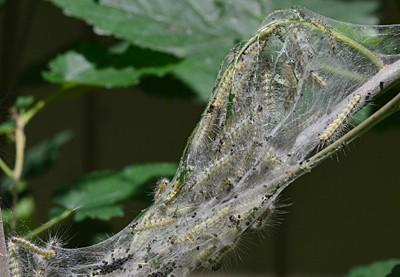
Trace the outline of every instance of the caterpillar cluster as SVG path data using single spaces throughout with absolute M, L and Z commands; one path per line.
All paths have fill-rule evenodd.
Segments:
M 31 255 L 37 258 L 37 260 L 46 261 L 53 259 L 57 254 L 54 248 L 55 242 L 51 240 L 48 244 L 48 247 L 44 248 L 38 246 L 27 240 L 23 238 L 17 237 L 11 237 L 7 243 L 9 255 L 9 268 L 11 277 L 24 277 L 26 272 L 23 267 L 22 261 L 21 250 L 25 251 Z M 43 269 L 35 269 L 35 276 L 44 276 Z
M 154 204 L 142 213 L 128 227 L 101 243 L 87 248 L 71 250 L 52 246 L 40 247 L 22 238 L 14 237 L 8 241 L 12 277 L 26 276 L 27 272 L 46 276 L 47 265 L 51 270 L 50 276 L 111 276 L 116 277 L 147 276 L 186 276 L 196 269 L 203 267 L 215 270 L 220 267 L 222 256 L 235 247 L 242 235 L 269 225 L 278 207 L 276 203 L 279 195 L 290 183 L 310 169 L 307 164 L 308 159 L 318 151 L 320 146 L 333 138 L 353 113 L 363 105 L 364 94 L 353 91 L 379 70 L 376 54 L 366 49 L 361 49 L 357 42 L 343 43 L 344 35 L 340 36 L 336 30 L 321 21 L 319 16 L 305 12 L 281 11 L 273 14 L 261 28 L 244 44 L 235 51 L 227 65 L 219 75 L 210 101 L 202 115 L 201 120 L 189 140 L 175 176 L 171 181 L 164 178 L 159 181 L 154 194 Z M 321 33 L 328 36 L 328 43 L 321 37 Z M 363 78 L 354 78 L 354 73 Z

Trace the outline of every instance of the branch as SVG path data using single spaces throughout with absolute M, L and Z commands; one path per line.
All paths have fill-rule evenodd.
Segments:
M 0 168 L 6 176 L 11 178 L 12 180 L 13 176 L 13 172 L 12 170 L 2 158 L 0 156 Z
M 45 231 L 53 227 L 66 219 L 71 216 L 74 212 L 74 210 L 67 210 L 60 215 L 54 218 L 43 224 L 34 230 L 28 233 L 24 238 L 30 240 L 36 237 Z
M 25 132 L 24 134 L 25 123 L 22 119 L 20 115 L 15 111 L 14 116 L 16 124 L 15 135 L 15 146 L 16 154 L 14 167 L 13 174 L 14 180 L 16 183 L 20 181 L 23 169 L 24 155 L 26 141 Z
M 38 101 L 29 109 L 28 110 L 21 114 L 22 121 L 25 125 L 29 123 L 35 115 L 37 115 L 40 111 L 51 103 L 57 100 L 62 98 L 67 95 L 71 92 L 70 89 L 62 89 L 48 95 L 47 97 Z
M 18 193 L 21 181 L 21 177 L 23 169 L 24 160 L 24 156 L 26 141 L 25 132 L 24 134 L 25 123 L 19 113 L 15 110 L 13 110 L 13 115 L 16 123 L 15 136 L 15 162 L 13 172 L 13 178 L 14 184 L 12 190 L 13 201 L 12 206 L 13 211 L 14 215 L 12 219 L 11 226 L 12 230 L 15 231 L 17 222 L 16 221 L 16 208 L 18 200 Z

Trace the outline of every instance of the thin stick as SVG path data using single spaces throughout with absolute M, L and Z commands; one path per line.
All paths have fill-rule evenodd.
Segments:
M 24 154 L 26 139 L 24 132 L 24 129 L 25 125 L 23 121 L 19 115 L 17 114 L 15 117 L 16 122 L 15 139 L 16 151 L 16 155 L 13 173 L 14 179 L 16 182 L 20 180 L 22 174 L 24 158 Z
M 31 107 L 27 110 L 22 112 L 19 115 L 24 126 L 25 126 L 41 111 L 50 104 L 66 96 L 75 95 L 82 92 L 91 91 L 91 87 L 82 87 L 68 86 L 70 87 L 65 87 L 57 91 L 51 93 L 44 98 L 39 100 Z M 15 127 L 11 127 L 6 131 L 2 134 L 11 134 L 15 132 Z
M 41 225 L 37 228 L 26 235 L 24 237 L 25 239 L 30 240 L 34 238 L 42 233 L 47 230 L 58 224 L 69 217 L 74 213 L 74 210 L 67 210 L 57 217 L 56 217 Z
M 21 120 L 25 125 L 38 113 L 45 107 L 49 104 L 67 95 L 73 94 L 72 93 L 71 89 L 65 88 L 50 94 L 45 98 L 38 101 L 32 107 L 22 114 L 21 115 Z
M 19 114 L 14 110 L 11 112 L 13 112 L 16 124 L 15 135 L 15 147 L 16 155 L 13 173 L 13 177 L 14 183 L 12 190 L 13 201 L 12 205 L 12 209 L 14 213 L 11 224 L 11 229 L 15 232 L 16 226 L 16 208 L 18 201 L 18 193 L 21 181 L 21 177 L 23 169 L 24 156 L 26 141 L 25 133 L 24 132 L 25 122 Z
M 72 85 L 64 86 L 59 90 L 49 94 L 47 97 L 38 101 L 28 110 L 21 114 L 22 122 L 26 125 L 41 111 L 50 104 L 64 98 L 64 97 L 69 96 L 78 95 L 82 93 L 89 92 L 93 91 L 94 87 L 82 86 L 83 87 Z
M 3 227 L 3 222 L 2 218 L 1 205 L 0 207 L 0 277 L 9 277 L 9 271 L 8 264 L 7 251 L 5 237 L 5 235 Z
M 11 177 L 9 178 L 13 178 L 13 171 L 11 169 L 4 160 L 0 157 L 0 168 L 6 176 Z

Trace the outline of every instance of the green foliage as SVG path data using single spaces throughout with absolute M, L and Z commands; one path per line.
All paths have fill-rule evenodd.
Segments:
M 385 277 L 393 277 L 400 276 L 400 260 L 396 259 L 389 259 L 391 260 L 381 261 L 375 262 L 368 265 L 364 266 L 357 267 L 351 270 L 346 276 L 347 277 L 376 277 L 380 276 Z
M 101 68 L 88 60 L 81 54 L 74 51 L 68 51 L 68 52 L 55 58 L 49 65 L 49 70 L 43 73 L 43 77 L 50 82 L 57 83 L 67 86 L 83 85 L 104 87 L 106 88 L 125 87 L 137 84 L 142 76 L 147 75 L 155 75 L 161 77 L 170 72 L 172 67 L 174 66 L 168 65 L 161 67 L 148 67 L 139 69 L 129 66 L 122 68 L 107 67 Z
M 14 212 L 10 209 L 9 209 L 2 211 L 3 213 L 3 218 L 4 222 L 10 224 L 12 220 L 13 216 L 15 216 L 19 222 L 20 221 L 22 220 L 24 221 L 28 220 L 33 215 L 35 206 L 34 205 L 34 201 L 32 197 L 26 197 L 21 199 L 18 203 Z
M 29 108 L 34 102 L 34 97 L 32 96 L 21 96 L 16 99 L 15 106 L 18 110 L 25 110 Z
M 66 192 L 56 197 L 55 202 L 65 208 L 70 210 L 77 209 L 75 216 L 75 221 L 80 221 L 86 218 L 105 220 L 118 216 L 123 216 L 123 210 L 117 203 L 130 198 L 135 198 L 142 194 L 147 190 L 149 182 L 153 181 L 161 176 L 172 176 L 176 170 L 176 164 L 172 163 L 156 163 L 149 164 L 129 166 L 117 171 L 102 171 L 92 173 L 81 179 L 74 185 L 73 189 Z
M 0 124 L 0 135 L 3 135 L 12 133 L 15 129 L 15 121 L 13 120 L 9 120 Z
M 30 108 L 33 104 L 35 102 L 35 98 L 33 96 L 27 95 L 29 96 L 19 96 L 16 100 L 14 104 L 14 106 L 19 112 L 23 112 Z M 16 125 L 14 119 L 10 119 L 0 124 L 0 136 L 3 135 L 8 135 L 12 134 L 15 130 Z
M 203 101 L 207 100 L 212 89 L 220 61 L 230 48 L 253 33 L 268 13 L 275 9 L 282 8 L 287 8 L 294 5 L 303 5 L 327 16 L 340 15 L 342 20 L 348 20 L 361 23 L 371 23 L 377 21 L 371 14 L 377 7 L 376 1 L 350 2 L 313 0 L 311 1 L 277 0 L 265 2 L 260 0 L 253 0 L 241 1 L 204 0 L 200 1 L 192 0 L 166 0 L 162 1 L 148 0 L 145 4 L 136 0 L 125 1 L 103 0 L 96 1 L 90 0 L 71 1 L 67 0 L 49 0 L 62 9 L 67 15 L 82 19 L 94 27 L 94 31 L 100 35 L 112 35 L 131 44 L 161 52 L 172 54 L 184 60 L 175 67 L 163 68 L 164 72 L 170 70 L 197 92 L 197 98 Z M 142 75 L 130 67 L 116 69 L 93 70 L 92 66 L 88 66 L 91 70 L 74 80 L 75 84 L 92 84 L 107 87 L 125 86 L 136 84 Z M 64 83 L 70 81 L 65 62 L 50 63 L 50 71 L 44 75 L 46 79 L 52 82 Z M 77 63 L 84 63 L 85 58 L 81 56 Z M 67 60 L 68 58 L 57 57 L 57 60 Z M 156 74 L 156 70 L 147 74 Z

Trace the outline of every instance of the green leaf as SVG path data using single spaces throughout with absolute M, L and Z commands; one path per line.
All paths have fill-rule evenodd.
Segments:
M 127 87 L 137 84 L 142 76 L 149 75 L 163 76 L 172 70 L 173 65 L 169 65 L 161 67 L 152 67 L 136 69 L 131 66 L 121 68 L 107 67 L 101 68 L 97 66 L 80 53 L 74 51 L 71 51 L 59 56 L 50 62 L 48 71 L 43 72 L 43 77 L 49 82 L 62 84 L 66 86 L 86 85 L 91 86 L 96 86 L 108 88 L 121 87 Z
M 154 164 L 139 165 L 129 166 L 117 171 L 101 171 L 92 173 L 81 179 L 74 185 L 73 189 L 56 197 L 54 202 L 68 209 L 78 209 L 75 215 L 75 220 L 80 221 L 86 218 L 95 218 L 103 220 L 107 220 L 112 217 L 117 216 L 121 216 L 121 211 L 120 207 L 115 205 L 116 203 L 141 194 L 146 188 L 148 183 L 161 176 L 172 176 L 176 170 L 176 164 L 172 163 L 156 163 Z
M 174 1 L 170 0 L 162 1 L 147 1 L 145 5 L 141 5 L 138 1 L 101 1 L 97 3 L 91 0 L 73 1 L 53 0 L 51 1 L 63 9 L 66 14 L 83 19 L 95 27 L 95 32 L 101 30 L 101 34 L 111 34 L 138 46 L 176 55 L 178 57 L 191 58 L 191 61 L 180 64 L 174 71 L 176 75 L 193 88 L 199 92 L 199 98 L 204 100 L 208 98 L 216 76 L 220 61 L 228 50 L 234 45 L 237 40 L 243 38 L 243 31 L 225 27 L 230 24 L 220 25 L 227 19 L 218 6 L 212 0 L 196 1 Z M 261 20 L 261 11 L 256 9 L 260 16 L 257 20 L 251 19 L 254 24 L 247 30 L 254 30 Z M 232 16 L 230 20 L 237 20 Z M 256 0 L 249 0 L 250 3 Z M 243 24 L 244 27 L 250 24 Z
M 0 135 L 11 134 L 13 132 L 14 132 L 16 125 L 14 120 L 9 120 L 0 124 Z
M 179 63 L 181 60 L 175 56 L 135 46 L 125 41 L 121 41 L 108 48 L 103 47 L 90 43 L 84 43 L 75 49 L 93 63 L 95 63 L 98 67 L 103 68 L 109 66 L 117 68 L 123 68 L 133 66 L 137 69 L 163 67 Z
M 198 92 L 198 99 L 206 101 L 210 94 L 216 77 L 220 62 L 225 54 L 238 42 L 245 39 L 255 31 L 267 14 L 275 9 L 288 8 L 294 5 L 305 6 L 319 13 L 339 19 L 360 23 L 372 23 L 377 21 L 376 17 L 371 15 L 377 8 L 377 1 L 360 1 L 354 2 L 307 0 L 276 0 L 265 2 L 261 0 L 204 0 L 200 1 L 196 0 L 149 0 L 145 1 L 133 0 L 81 0 L 77 1 L 65 0 L 49 0 L 62 9 L 66 15 L 82 19 L 94 27 L 94 31 L 100 35 L 111 35 L 141 47 L 172 54 L 185 59 L 174 71 L 177 76 L 192 88 Z
M 10 224 L 13 217 L 14 216 L 16 216 L 18 222 L 22 220 L 25 221 L 28 219 L 33 215 L 34 211 L 34 202 L 32 197 L 27 197 L 22 199 L 18 202 L 14 214 L 11 209 L 4 210 L 3 213 L 3 219 L 5 223 Z
M 215 57 L 217 58 L 207 60 L 205 59 L 199 60 L 191 59 L 187 59 L 178 66 L 174 71 L 175 75 L 179 78 L 196 92 L 197 92 L 197 99 L 203 102 L 207 102 L 210 96 L 212 87 L 214 85 L 217 73 L 217 69 L 219 68 L 220 57 Z
M 145 3 L 138 1 L 111 1 L 103 0 L 99 1 L 87 0 L 72 1 L 68 0 L 50 0 L 55 4 L 64 9 L 65 14 L 83 19 L 88 23 L 95 27 L 95 32 L 106 35 L 111 34 L 119 38 L 124 39 L 139 46 L 174 54 L 180 57 L 201 52 L 209 48 L 208 44 L 217 45 L 222 42 L 228 42 L 222 34 L 223 29 L 215 31 L 214 29 L 218 29 L 218 24 L 219 19 L 218 10 L 213 1 L 209 0 L 197 1 L 178 1 L 172 0 L 158 1 L 150 0 Z M 228 38 L 230 34 L 226 34 Z
M 395 275 L 397 270 L 397 274 L 400 272 L 400 260 L 398 259 L 389 259 L 391 260 L 381 261 L 375 262 L 365 266 L 360 266 L 353 269 L 345 276 L 348 277 L 374 277 L 379 276 L 386 277 L 393 277 L 398 276 L 400 275 Z
M 29 108 L 34 102 L 34 97 L 32 96 L 20 96 L 16 99 L 15 106 L 16 108 L 20 110 L 25 110 Z

